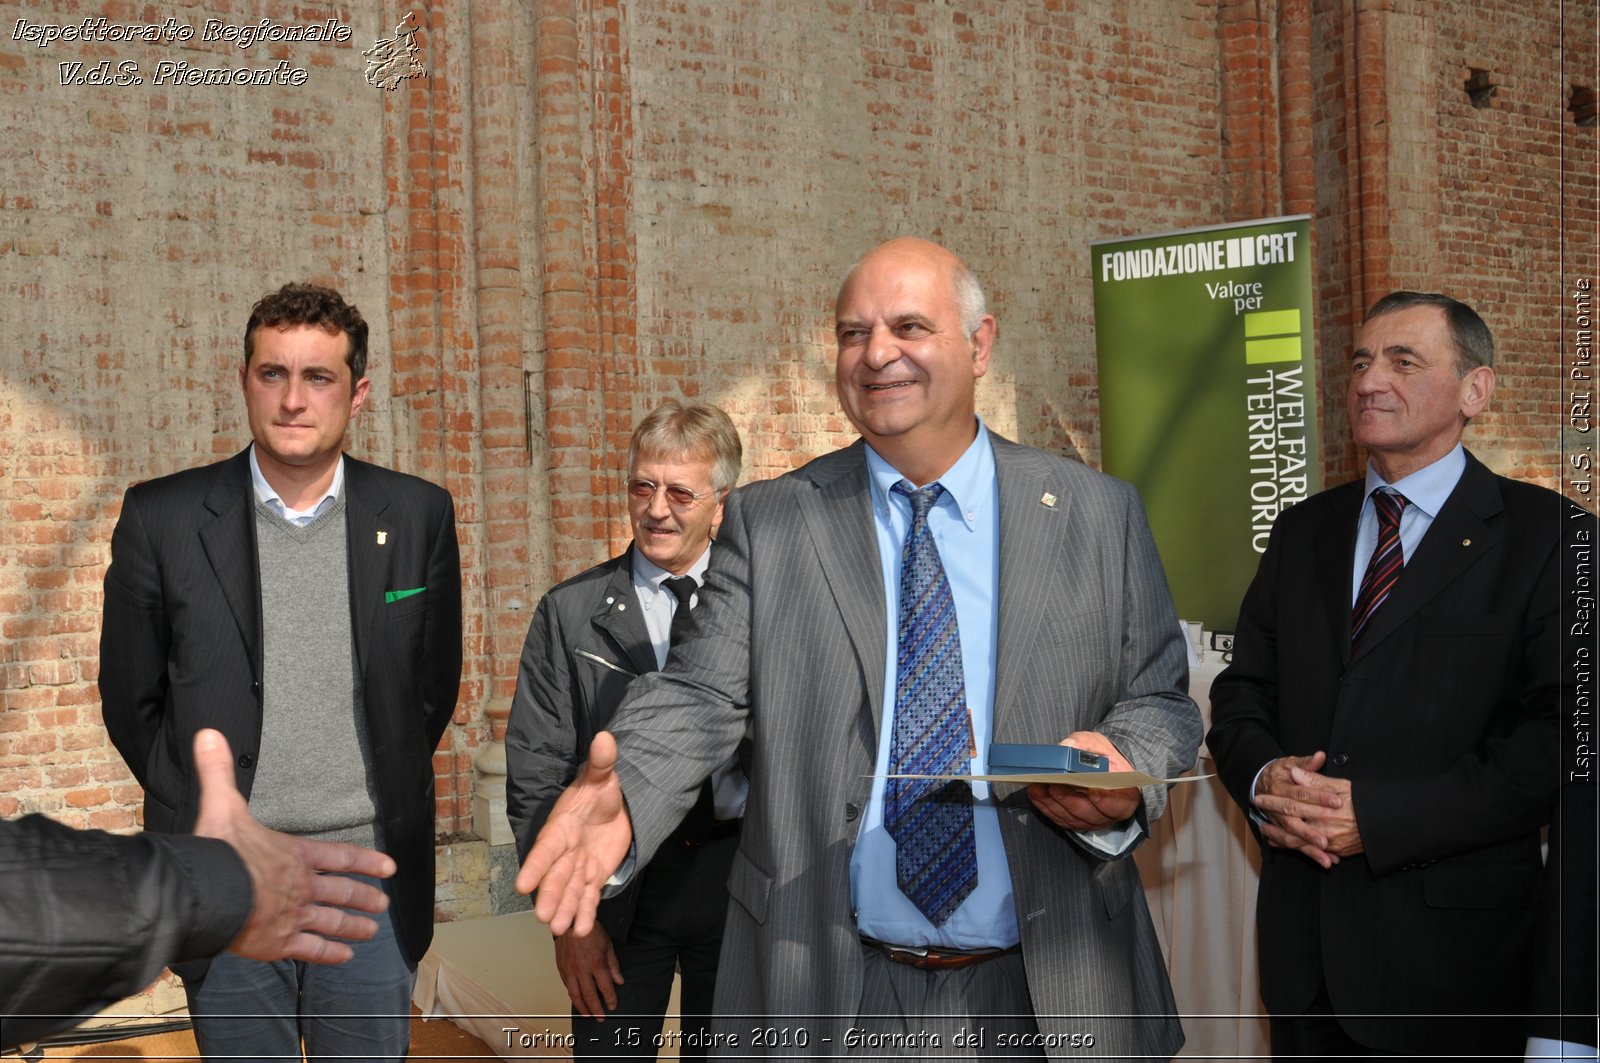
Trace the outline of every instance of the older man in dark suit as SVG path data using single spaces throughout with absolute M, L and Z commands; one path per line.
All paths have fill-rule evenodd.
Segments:
M 988 370 L 997 327 L 973 274 L 952 252 L 921 239 L 898 239 L 872 250 L 849 273 L 836 300 L 836 379 L 842 406 L 863 439 L 787 475 L 733 493 L 692 633 L 661 672 L 636 681 L 609 734 L 597 736 L 584 775 L 561 798 L 519 876 L 519 888 L 539 887 L 538 911 L 557 930 L 588 923 L 595 895 L 635 841 L 640 860 L 658 848 L 710 772 L 754 726 L 750 802 L 728 886 L 732 895 L 717 994 L 719 1053 L 757 1056 L 838 1055 L 1170 1056 L 1183 1043 L 1164 963 L 1130 852 L 1165 806 L 1166 788 L 997 787 L 890 782 L 888 774 L 961 774 L 987 767 L 990 742 L 1076 745 L 1161 779 L 1193 766 L 1200 716 L 1185 692 L 1185 653 L 1163 573 L 1135 491 L 1086 467 L 991 435 L 975 415 L 975 384 Z
M 367 396 L 367 322 L 335 290 L 292 283 L 258 301 L 246 325 L 240 382 L 254 442 L 234 458 L 139 484 L 128 491 L 113 537 L 106 581 L 99 684 L 107 731 L 145 792 L 145 826 L 152 831 L 186 832 L 195 820 L 199 791 L 189 743 L 202 726 L 221 730 L 233 748 L 239 788 L 260 822 L 287 833 L 375 847 L 395 858 L 394 903 L 376 938 L 357 945 L 351 962 L 335 969 L 260 963 L 233 956 L 181 967 L 200 1050 L 208 1056 L 269 1057 L 316 1055 L 404 1058 L 409 1040 L 409 1002 L 416 964 L 431 942 L 434 869 L 432 755 L 455 709 L 461 665 L 460 571 L 452 498 L 433 484 L 344 456 L 347 427 Z
M 667 400 L 645 417 L 633 431 L 625 483 L 633 541 L 623 553 L 549 590 L 538 605 L 528 635 L 506 737 L 508 814 L 523 858 L 560 793 L 575 778 L 594 736 L 607 726 L 633 678 L 660 668 L 674 635 L 685 631 L 698 586 L 704 581 L 726 496 L 738 480 L 743 452 L 737 431 L 722 409 Z M 555 938 L 556 966 L 572 1000 L 576 1055 L 654 1060 L 676 968 L 681 974 L 681 1036 L 673 1046 L 685 1058 L 704 1057 L 726 909 L 728 872 L 737 846 L 748 783 L 736 757 L 709 779 L 697 804 L 626 891 L 601 903 L 598 924 L 585 935 L 571 929 Z
M 1523 1044 L 1533 918 L 1540 895 L 1540 827 L 1548 820 L 1557 781 L 1556 720 L 1576 695 L 1572 674 L 1561 663 L 1560 587 L 1563 541 L 1593 519 L 1551 491 L 1495 476 L 1460 446 L 1464 427 L 1487 405 L 1495 383 L 1490 332 L 1472 308 L 1446 296 L 1397 291 L 1373 305 L 1353 344 L 1347 402 L 1353 439 L 1369 452 L 1367 475 L 1297 505 L 1280 516 L 1242 608 L 1232 664 L 1212 686 L 1213 728 L 1207 740 L 1229 792 L 1254 818 L 1265 848 L 1258 902 L 1260 971 L 1275 1057 L 1392 1053 L 1467 1056 L 1518 1053 Z

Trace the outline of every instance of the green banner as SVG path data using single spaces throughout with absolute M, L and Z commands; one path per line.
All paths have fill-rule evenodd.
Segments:
M 1107 472 L 1133 483 L 1142 494 L 1180 616 L 1219 633 L 1234 630 L 1240 602 L 1279 511 L 1321 489 L 1316 413 L 1309 215 L 1092 243 L 1103 466 Z

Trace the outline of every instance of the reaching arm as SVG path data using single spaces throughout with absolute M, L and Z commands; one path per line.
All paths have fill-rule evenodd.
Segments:
M 392 859 L 354 846 L 314 842 L 273 832 L 254 822 L 233 783 L 230 751 L 221 734 L 205 729 L 196 735 L 195 756 L 202 787 L 199 836 L 143 834 L 130 836 L 73 830 L 39 815 L 0 824 L 0 1042 L 7 1046 L 43 1038 L 148 985 L 165 966 L 230 949 L 253 959 L 343 962 L 350 948 L 323 935 L 368 939 L 377 929 L 372 921 L 330 905 L 382 912 L 388 900 L 380 890 L 322 870 L 384 877 L 394 872 Z
M 535 913 L 558 936 L 573 928 L 580 936 L 592 932 L 602 887 L 621 864 L 632 842 L 632 826 L 615 771 L 617 744 L 609 732 L 600 732 L 592 743 L 586 765 L 577 780 L 558 799 L 514 881 L 517 891 L 527 894 L 537 891 Z
M 341 910 L 348 907 L 378 913 L 387 909 L 389 897 L 380 890 L 343 876 L 350 873 L 385 879 L 395 872 L 395 862 L 386 855 L 351 845 L 319 842 L 267 830 L 251 818 L 245 801 L 234 786 L 232 756 L 225 738 L 218 731 L 203 729 L 195 735 L 194 757 L 202 794 L 195 835 L 227 842 L 241 858 L 248 873 L 253 895 L 248 916 L 240 932 L 228 943 L 228 950 L 256 960 L 290 959 L 318 963 L 342 963 L 352 956 L 350 947 L 329 937 L 363 940 L 372 937 L 377 928 L 372 920 Z

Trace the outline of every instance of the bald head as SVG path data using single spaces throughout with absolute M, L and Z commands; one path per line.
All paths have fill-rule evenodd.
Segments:
M 997 324 L 986 312 L 981 287 L 958 256 L 931 241 L 908 237 L 892 240 L 872 250 L 852 267 L 842 283 L 836 304 L 837 382 L 842 409 L 872 448 L 918 487 L 933 481 L 950 468 L 976 436 L 975 382 L 986 373 Z
M 890 240 L 875 247 L 850 267 L 840 285 L 839 298 L 842 298 L 849 283 L 864 266 L 879 258 L 900 268 L 918 264 L 944 271 L 948 278 L 964 329 L 969 334 L 978 330 L 988 312 L 985 294 L 976 276 L 961 258 L 943 246 L 923 238 L 907 236 Z

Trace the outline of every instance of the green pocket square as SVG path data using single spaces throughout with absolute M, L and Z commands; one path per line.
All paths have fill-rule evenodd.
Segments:
M 395 602 L 424 592 L 427 587 L 417 587 L 417 588 L 398 590 L 390 590 L 385 593 L 385 604 L 391 604 Z

